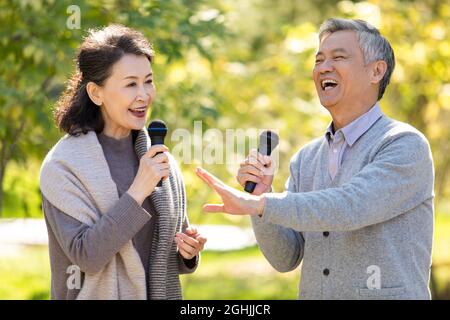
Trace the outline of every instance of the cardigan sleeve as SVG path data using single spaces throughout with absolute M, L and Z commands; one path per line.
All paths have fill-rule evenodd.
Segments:
M 137 203 L 128 193 L 124 193 L 110 211 L 103 215 L 91 226 L 85 224 L 64 213 L 54 206 L 43 195 L 43 207 L 44 213 L 59 245 L 69 259 L 85 273 L 95 273 L 100 271 L 113 257 L 151 218 L 150 214 Z
M 364 167 L 346 183 L 338 187 L 302 193 L 287 192 L 279 194 L 266 194 L 266 202 L 262 219 L 267 222 L 301 231 L 348 231 L 355 230 L 389 220 L 414 208 L 433 197 L 434 172 L 430 147 L 425 137 L 415 132 L 408 131 L 393 135 L 383 143 L 371 162 Z
M 304 239 L 302 234 L 290 228 L 265 221 L 261 218 L 254 215 L 251 219 L 254 233 L 258 244 L 264 256 L 275 269 L 280 272 L 288 272 L 294 270 L 300 263 L 303 257 L 304 249 Z M 292 192 L 296 192 L 298 185 L 298 179 L 295 168 L 300 167 L 301 154 L 297 153 L 292 159 L 290 163 L 290 175 L 286 183 L 286 190 Z

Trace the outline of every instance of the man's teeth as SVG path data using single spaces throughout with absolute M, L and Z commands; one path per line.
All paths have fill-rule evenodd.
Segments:
M 324 90 L 328 88 L 332 88 L 336 86 L 338 83 L 335 81 L 330 79 L 326 79 L 321 82 L 322 87 Z

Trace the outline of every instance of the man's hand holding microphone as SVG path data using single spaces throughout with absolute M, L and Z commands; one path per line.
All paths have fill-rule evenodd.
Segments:
M 244 188 L 247 193 L 239 191 L 227 185 L 219 179 L 202 168 L 197 168 L 196 173 L 201 179 L 217 192 L 222 199 L 223 204 L 207 204 L 202 208 L 206 212 L 222 212 L 234 215 L 261 215 L 264 208 L 264 198 L 263 194 L 271 191 L 275 166 L 273 160 L 270 156 L 271 152 L 278 144 L 278 137 L 273 131 L 264 131 L 260 136 L 260 138 L 258 150 L 252 150 L 247 158 L 240 164 L 240 168 L 236 177 L 238 181 Z

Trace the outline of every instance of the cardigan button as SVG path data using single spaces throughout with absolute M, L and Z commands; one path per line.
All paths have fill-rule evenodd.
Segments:
M 327 276 L 329 275 L 330 271 L 329 269 L 324 269 L 323 272 L 324 275 Z
M 323 232 L 323 236 L 326 237 L 330 236 L 329 235 L 329 233 L 330 232 L 327 231 Z

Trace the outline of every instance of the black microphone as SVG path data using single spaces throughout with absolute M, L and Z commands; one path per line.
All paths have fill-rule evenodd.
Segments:
M 166 124 L 161 120 L 154 120 L 149 124 L 148 129 L 148 133 L 151 140 L 151 146 L 162 144 L 164 144 L 164 140 L 168 130 Z M 162 180 L 158 182 L 157 187 L 161 187 L 162 185 Z M 159 154 L 163 152 L 158 152 L 155 156 Z
M 275 149 L 278 144 L 279 140 L 279 139 L 278 135 L 274 132 L 269 130 L 265 130 L 267 131 L 263 131 L 260 135 L 259 140 L 258 152 L 262 154 L 262 155 L 266 155 L 270 156 L 273 149 Z M 251 181 L 246 181 L 244 190 L 249 193 L 252 193 L 256 187 L 256 183 Z

